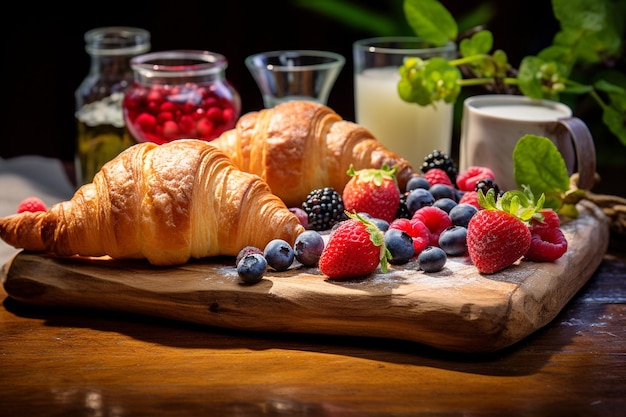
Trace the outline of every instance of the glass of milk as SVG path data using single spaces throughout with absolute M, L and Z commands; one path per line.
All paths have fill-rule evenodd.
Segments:
M 438 101 L 434 106 L 424 107 L 414 103 L 407 103 L 401 99 L 397 90 L 397 84 L 400 79 L 399 68 L 407 57 L 418 57 L 424 59 L 435 57 L 454 58 L 456 54 L 456 44 L 452 41 L 441 47 L 434 47 L 415 37 L 380 37 L 360 40 L 353 44 L 355 109 L 356 123 L 368 128 L 376 138 L 388 148 L 410 162 L 415 171 L 419 170 L 426 156 L 435 149 L 450 154 L 451 148 L 453 121 L 453 105 Z
M 339 74 L 345 63 L 345 58 L 341 55 L 333 52 L 313 50 L 279 50 L 258 53 L 245 58 L 245 64 L 261 91 L 265 108 L 270 108 L 282 102 L 293 100 L 304 100 L 317 102 L 326 105 L 329 94 Z

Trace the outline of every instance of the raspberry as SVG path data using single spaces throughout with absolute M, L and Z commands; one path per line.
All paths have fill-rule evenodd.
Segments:
M 429 183 L 432 186 L 436 184 L 445 184 L 443 185 L 453 186 L 453 185 L 447 173 L 443 170 L 439 168 L 430 168 L 425 174 L 424 172 L 424 177 Z
M 466 191 L 463 195 L 459 201 L 459 204 L 469 204 L 475 207 L 479 210 L 483 209 L 483 207 L 479 204 L 478 200 L 477 191 Z
M 447 174 L 450 179 L 451 183 L 454 184 L 456 179 L 457 173 L 457 167 L 452 158 L 447 155 L 443 152 L 439 150 L 435 150 L 425 157 L 421 169 L 422 173 L 425 173 L 434 168 L 442 169 Z
M 420 253 L 429 245 L 430 239 L 430 231 L 422 221 L 418 220 L 411 220 L 404 218 L 398 218 L 389 224 L 389 229 L 395 229 L 403 231 L 409 235 L 413 240 L 414 252 L 416 255 Z
M 539 262 L 551 262 L 560 258 L 567 250 L 568 244 L 566 239 L 560 228 L 556 227 L 543 227 L 531 230 L 531 244 L 524 257 L 528 260 Z
M 240 261 L 247 256 L 253 254 L 258 254 L 263 255 L 263 251 L 259 248 L 252 246 L 245 246 L 245 247 L 241 249 L 236 257 L 235 264 L 235 265 L 239 264 Z
M 20 202 L 17 208 L 17 213 L 28 212 L 32 212 L 47 211 L 47 208 L 44 202 L 40 198 L 36 197 L 28 197 Z
M 484 179 L 489 178 L 495 181 L 495 176 L 493 172 L 490 168 L 486 167 L 478 166 L 473 166 L 458 174 L 456 180 L 456 184 L 459 190 L 464 191 L 474 191 L 476 188 L 477 182 Z
M 429 246 L 439 246 L 439 238 L 441 233 L 448 227 L 452 226 L 452 222 L 448 214 L 443 210 L 434 206 L 425 206 L 415 212 L 411 220 L 419 220 L 425 224 L 430 233 Z

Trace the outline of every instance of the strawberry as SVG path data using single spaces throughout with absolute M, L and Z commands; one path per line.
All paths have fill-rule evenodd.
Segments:
M 458 189 L 462 191 L 474 191 L 476 187 L 476 183 L 481 180 L 488 178 L 495 180 L 495 176 L 493 172 L 490 168 L 481 166 L 471 166 L 466 170 L 458 174 L 456 180 L 456 184 Z
M 387 272 L 387 261 L 391 256 L 384 243 L 384 233 L 372 223 L 357 214 L 346 213 L 350 218 L 338 224 L 332 231 L 320 256 L 318 265 L 322 273 L 332 280 L 337 280 L 365 276 L 374 272 L 380 263 L 382 272 Z
M 27 197 L 19 203 L 17 209 L 17 213 L 27 212 L 31 212 L 46 211 L 47 209 L 45 204 L 40 198 L 36 197 Z
M 480 189 L 478 193 L 479 203 L 485 208 L 477 212 L 470 220 L 467 231 L 467 244 L 470 257 L 473 263 L 481 273 L 492 274 L 510 266 L 527 253 L 531 245 L 531 233 L 527 222 L 531 220 L 537 210 L 532 199 L 525 198 L 518 192 L 508 192 L 498 199 L 498 204 L 495 200 L 495 193 L 491 188 L 486 197 Z M 536 205 L 540 208 L 543 203 L 544 195 Z
M 342 193 L 342 197 L 345 209 L 350 212 L 355 212 L 366 213 L 373 217 L 381 219 L 389 222 L 393 221 L 400 206 L 400 192 L 395 177 L 396 168 L 390 168 L 385 164 L 379 169 L 363 169 L 356 172 L 352 165 L 347 173 L 351 176 Z
M 558 215 L 554 210 L 550 209 L 540 209 L 533 217 L 531 223 L 531 233 L 541 228 L 560 228 L 560 219 Z

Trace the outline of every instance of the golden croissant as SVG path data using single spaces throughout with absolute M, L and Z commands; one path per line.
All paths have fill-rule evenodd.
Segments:
M 362 126 L 342 119 L 335 111 L 324 105 L 306 101 L 289 101 L 271 108 L 245 114 L 239 120 L 235 128 L 225 132 L 210 143 L 225 152 L 241 170 L 258 175 L 266 181 L 274 194 L 280 197 L 288 207 L 299 207 L 311 190 L 329 186 L 341 193 L 350 178 L 347 172 L 352 164 L 356 170 L 364 168 L 379 168 L 384 164 L 397 169 L 396 176 L 401 190 L 414 172 L 410 163 L 378 142 L 369 130 Z
M 304 230 L 298 219 L 258 176 L 239 170 L 224 153 L 201 140 L 179 140 L 163 145 L 144 143 L 131 147 L 106 164 L 94 177 L 93 182 L 78 189 L 71 200 L 56 204 L 45 212 L 23 212 L 0 219 L 0 237 L 10 245 L 30 251 L 46 252 L 61 256 L 73 255 L 144 259 L 155 265 L 181 265 L 190 259 L 221 255 L 235 255 L 244 247 L 249 245 L 263 248 L 271 239 L 280 238 L 294 244 L 296 236 Z

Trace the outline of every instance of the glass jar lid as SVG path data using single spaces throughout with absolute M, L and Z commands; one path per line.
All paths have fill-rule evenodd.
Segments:
M 136 55 L 147 53 L 150 49 L 150 34 L 147 30 L 133 27 L 115 26 L 105 27 L 97 28 L 87 31 L 84 36 L 86 45 L 85 49 L 91 55 L 101 56 Z
M 228 64 L 227 60 L 223 55 L 209 51 L 187 50 L 175 50 L 171 51 L 160 51 L 137 56 L 131 59 L 131 65 L 140 82 L 142 79 L 167 78 L 177 78 L 198 77 L 216 75 L 223 76 Z

